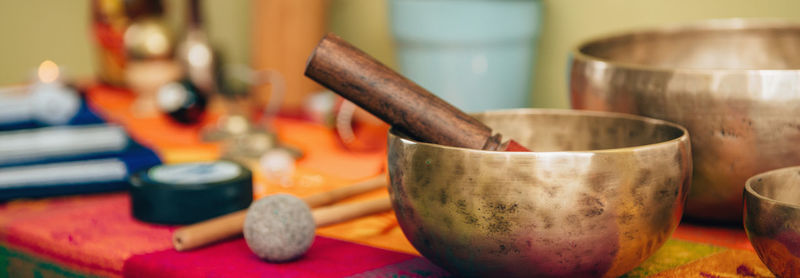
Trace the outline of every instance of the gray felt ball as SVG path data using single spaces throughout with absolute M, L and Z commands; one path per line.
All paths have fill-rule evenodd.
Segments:
M 262 259 L 273 262 L 281 262 L 294 259 L 304 254 L 313 242 L 316 227 L 309 207 L 305 202 L 289 194 L 277 194 L 262 198 L 251 205 L 246 214 L 243 232 L 248 247 Z

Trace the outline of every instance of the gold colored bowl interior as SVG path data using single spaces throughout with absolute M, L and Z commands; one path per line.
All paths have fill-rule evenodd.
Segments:
M 765 201 L 774 202 L 779 205 L 791 207 L 800 210 L 800 167 L 794 167 L 792 168 L 785 168 L 771 171 L 755 176 L 747 181 L 745 188 L 746 193 Z
M 617 64 L 629 65 L 633 67 L 649 67 L 669 70 L 678 69 L 692 69 L 777 70 L 800 69 L 800 25 L 783 22 L 758 22 L 739 20 L 725 20 L 723 21 L 712 21 L 697 25 L 658 29 L 624 34 L 587 42 L 578 47 L 578 54 Z
M 601 112 L 577 112 L 561 110 L 549 110 L 545 109 L 530 111 L 523 113 L 524 109 L 509 111 L 486 112 L 473 115 L 479 120 L 491 127 L 494 131 L 503 135 L 505 139 L 514 139 L 535 152 L 576 151 L 595 151 L 637 147 L 665 142 L 677 139 L 687 133 L 684 129 L 677 125 L 664 121 L 626 114 Z

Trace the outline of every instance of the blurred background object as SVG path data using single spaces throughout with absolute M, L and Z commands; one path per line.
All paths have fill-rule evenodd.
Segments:
M 390 0 L 390 22 L 396 45 L 397 59 L 401 73 L 446 101 L 467 112 L 476 112 L 495 109 L 528 107 L 532 70 L 535 59 L 535 44 L 539 34 L 541 18 L 540 0 L 498 1 Z
M 590 37 L 618 30 L 676 22 L 685 22 L 708 18 L 737 17 L 770 17 L 800 20 L 800 2 L 792 0 L 772 0 L 769 5 L 756 4 L 746 0 L 710 0 L 706 1 L 676 0 L 631 1 L 625 0 L 591 1 L 573 0 L 542 0 L 542 28 L 532 89 L 531 105 L 537 107 L 568 107 L 567 90 L 567 65 L 568 53 L 575 44 Z M 43 59 L 52 59 L 67 67 L 77 76 L 88 76 L 97 71 L 96 47 L 89 39 L 91 31 L 86 25 L 91 18 L 89 0 L 75 1 L 32 0 L 28 1 L 0 1 L 0 36 L 6 41 L 13 42 L 0 45 L 0 84 L 16 83 L 28 77 L 18 69 L 36 67 Z M 272 2 L 301 2 L 308 5 L 306 12 L 321 13 L 324 2 L 329 1 L 327 27 L 391 67 L 397 66 L 388 20 L 388 0 L 315 0 L 293 1 L 261 0 L 257 1 L 204 1 L 206 10 L 215 12 L 207 14 L 206 24 L 209 37 L 230 63 L 249 64 L 254 51 L 252 45 L 259 45 L 254 36 L 256 23 L 257 8 Z M 186 0 L 164 0 L 168 26 L 179 27 L 184 21 Z M 56 41 L 61 47 L 50 47 Z M 11 26 L 24 26 L 27 28 L 15 28 Z M 316 88 L 307 88 L 313 92 Z
M 385 147 L 390 126 L 386 124 L 381 120 L 347 100 L 342 99 L 340 103 L 334 108 L 334 123 L 333 121 L 334 130 L 342 146 L 351 151 L 370 151 L 379 150 Z
M 124 151 L 130 143 L 128 136 L 122 126 L 99 124 L 93 125 L 54 127 L 8 131 L 0 132 L 0 166 L 26 164 L 30 163 L 108 153 L 119 153 Z
M 320 39 L 327 31 L 327 12 L 330 0 L 258 0 L 251 2 L 252 8 L 252 64 L 255 69 L 274 69 L 281 73 L 286 84 L 287 93 L 282 103 L 282 110 L 290 114 L 301 114 L 301 109 L 310 95 L 322 89 L 319 85 L 303 76 L 306 60 L 309 54 Z M 260 86 L 255 93 L 256 101 L 262 105 L 266 105 L 270 94 L 268 86 Z
M 116 86 L 124 86 L 125 81 L 124 70 L 126 58 L 124 48 L 123 35 L 129 22 L 129 18 L 125 11 L 124 3 L 121 1 L 101 1 L 91 1 L 91 28 L 94 36 L 97 49 L 96 51 L 98 79 L 108 84 Z
M 174 39 L 171 31 L 164 21 L 163 16 L 163 8 L 160 0 L 140 0 L 126 3 L 126 13 L 129 17 L 129 23 L 123 35 L 123 43 L 127 58 L 131 60 L 158 59 L 166 59 L 171 55 L 174 47 Z
M 170 82 L 160 87 L 157 93 L 156 100 L 159 110 L 169 115 L 170 118 L 179 123 L 184 124 L 193 124 L 200 121 L 205 111 L 206 105 L 206 95 L 193 83 L 188 80 L 182 80 L 180 81 Z
M 183 70 L 177 62 L 172 59 L 175 46 L 175 41 L 172 30 L 166 24 L 163 5 L 161 0 L 135 0 L 131 1 L 123 1 L 125 13 L 129 19 L 122 38 L 125 59 L 123 69 L 124 85 L 139 95 L 133 109 L 135 113 L 140 116 L 147 116 L 154 115 L 159 112 L 156 102 L 156 94 L 159 88 L 181 77 Z M 98 2 L 112 2 L 116 0 L 94 0 Z
M 36 71 L 36 76 L 30 85 L 6 87 L 0 87 L 0 130 L 19 128 L 34 125 L 62 125 L 70 122 L 80 114 L 82 103 L 77 90 L 64 82 L 60 68 L 56 63 L 50 60 L 46 60 L 41 63 Z
M 201 5 L 200 0 L 190 0 L 189 2 L 187 19 L 183 37 L 178 44 L 176 51 L 175 57 L 185 69 L 185 73 L 189 80 L 206 94 L 216 94 L 218 90 L 217 77 L 219 62 L 209 40 L 204 27 L 203 12 Z

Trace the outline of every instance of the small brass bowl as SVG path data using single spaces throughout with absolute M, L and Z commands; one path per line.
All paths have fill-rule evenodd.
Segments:
M 772 272 L 781 277 L 800 277 L 800 167 L 789 167 L 758 174 L 747 180 L 744 191 L 744 224 L 747 236 L 761 259 Z
M 561 110 L 520 109 L 478 113 L 477 118 L 508 138 L 513 138 L 536 152 L 495 152 L 451 147 L 414 141 L 394 129 L 389 136 L 388 159 L 391 198 L 398 221 L 405 235 L 420 253 L 438 265 L 460 276 L 491 277 L 615 277 L 626 273 L 646 259 L 668 239 L 680 220 L 692 173 L 689 137 L 685 128 L 664 121 L 617 113 Z
M 671 121 L 686 127 L 691 134 L 695 175 L 686 205 L 687 216 L 700 219 L 741 223 L 742 190 L 746 180 L 757 173 L 800 164 L 800 52 L 800 23 L 747 19 L 710 20 L 695 24 L 657 28 L 602 37 L 579 45 L 573 53 L 570 85 L 572 108 L 629 113 Z

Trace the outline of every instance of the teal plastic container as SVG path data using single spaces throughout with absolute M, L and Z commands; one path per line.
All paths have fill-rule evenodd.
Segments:
M 390 0 L 390 13 L 392 32 L 395 38 L 397 59 L 401 71 L 405 76 L 464 111 L 473 112 L 495 109 L 529 107 L 532 71 L 535 64 L 535 49 L 541 23 L 541 3 L 537 0 Z

